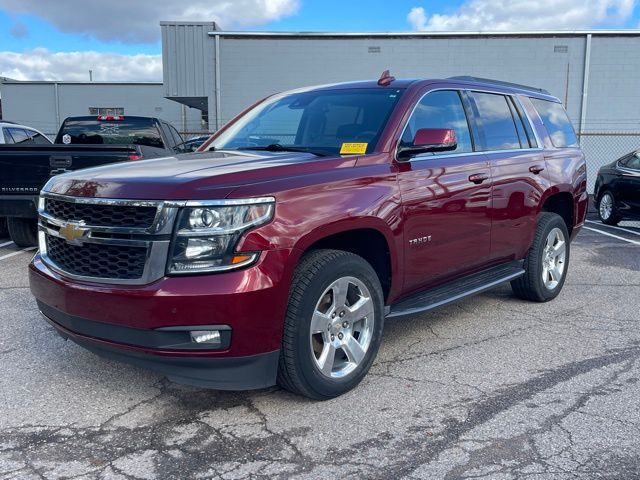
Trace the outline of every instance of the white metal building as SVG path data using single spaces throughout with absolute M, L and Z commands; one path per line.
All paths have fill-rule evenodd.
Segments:
M 180 103 L 202 109 L 208 117 L 210 129 L 215 130 L 248 105 L 269 94 L 303 86 L 345 81 L 378 78 L 382 70 L 389 69 L 396 78 L 439 78 L 461 75 L 472 75 L 526 84 L 546 89 L 564 102 L 587 155 L 591 181 L 598 166 L 640 146 L 640 30 L 620 31 L 574 31 L 477 33 L 433 32 L 370 33 L 282 32 L 227 32 L 218 30 L 213 22 L 162 22 L 164 96 Z
M 180 131 L 199 131 L 203 129 L 201 111 L 164 98 L 164 91 L 162 82 L 77 82 L 21 81 L 5 79 L 0 82 L 0 95 L 2 99 L 2 111 L 4 119 L 31 126 L 51 136 L 56 133 L 62 121 L 68 116 L 110 114 L 137 115 L 161 118 L 171 123 Z

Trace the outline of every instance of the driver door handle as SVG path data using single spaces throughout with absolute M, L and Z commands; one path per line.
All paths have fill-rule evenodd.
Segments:
M 529 166 L 529 171 L 532 173 L 537 175 L 545 169 L 546 168 L 540 165 L 534 165 L 530 167 Z
M 469 181 L 475 184 L 480 184 L 482 183 L 490 177 L 486 174 L 482 173 L 475 173 L 477 174 L 473 174 L 468 177 Z

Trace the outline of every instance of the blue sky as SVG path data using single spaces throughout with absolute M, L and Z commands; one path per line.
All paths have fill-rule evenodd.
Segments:
M 52 51 L 66 52 L 84 50 L 105 51 L 124 54 L 143 53 L 153 54 L 161 51 L 160 42 L 129 44 L 115 41 L 100 41 L 86 34 L 60 32 L 53 24 L 32 15 L 12 15 L 0 9 L 0 42 L 1 50 L 20 52 L 40 47 L 45 47 Z M 26 29 L 25 36 L 16 36 L 12 31 L 17 25 L 23 25 Z M 158 32 L 160 28 L 158 24 Z
M 432 0 L 428 2 L 408 0 L 301 0 L 298 12 L 278 20 L 266 22 L 250 28 L 236 25 L 234 29 L 250 29 L 296 31 L 404 31 L 413 29 L 406 18 L 411 8 L 423 6 L 428 14 L 453 14 L 465 1 L 455 1 Z M 55 24 L 32 14 L 16 13 L 0 6 L 0 50 L 17 52 L 21 52 L 39 47 L 45 47 L 51 51 L 68 52 L 82 50 L 105 51 L 124 54 L 142 53 L 147 54 L 159 53 L 161 49 L 159 40 L 154 42 L 125 43 L 115 38 L 109 41 L 99 40 L 87 33 L 62 32 Z M 640 8 L 636 8 L 634 13 L 622 23 L 607 22 L 597 25 L 597 28 L 637 28 L 640 21 Z M 58 4 L 64 4 L 63 0 L 57 0 Z M 197 20 L 208 20 L 206 17 Z
M 475 31 L 624 28 L 640 28 L 640 0 L 451 0 L 221 0 L 107 0 L 0 0 L 0 75 L 20 79 L 85 79 L 89 68 L 93 69 L 96 78 L 106 80 L 157 80 L 161 78 L 160 20 L 179 20 L 216 21 L 228 30 L 334 31 L 398 31 L 421 30 Z
M 250 29 L 292 31 L 401 31 L 412 30 L 406 16 L 410 9 L 425 2 L 410 0 L 376 0 L 360 1 L 338 0 L 307 0 L 302 2 L 299 11 L 294 15 L 250 28 L 237 26 L 233 29 Z M 0 7 L 0 49 L 19 52 L 39 47 L 45 47 L 52 51 L 66 52 L 84 50 L 106 51 L 125 54 L 140 53 L 152 54 L 161 52 L 160 41 L 130 44 L 117 41 L 100 41 L 87 34 L 62 32 L 53 24 L 34 15 L 13 13 Z M 440 12 L 452 11 L 463 2 L 437 0 L 428 2 L 430 10 Z M 12 30 L 21 30 L 16 25 L 24 26 L 24 36 L 16 36 Z M 209 20 L 204 17 L 196 20 Z

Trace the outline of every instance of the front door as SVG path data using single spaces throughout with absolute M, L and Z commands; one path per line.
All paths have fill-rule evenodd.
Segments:
M 404 218 L 405 276 L 404 289 L 406 293 L 442 282 L 471 271 L 487 263 L 489 257 L 491 224 L 489 214 L 491 187 L 491 172 L 485 154 L 474 152 L 469 125 L 460 93 L 454 90 L 437 90 L 428 93 L 419 101 L 406 126 L 401 139 L 401 143 L 411 143 L 416 131 L 423 128 L 439 128 L 452 129 L 456 132 L 457 150 L 440 154 L 424 154 L 399 164 L 398 182 L 402 198 Z

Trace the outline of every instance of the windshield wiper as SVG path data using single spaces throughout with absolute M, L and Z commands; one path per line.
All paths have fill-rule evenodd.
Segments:
M 318 150 L 302 147 L 288 146 L 284 146 L 280 144 L 269 144 L 271 145 L 263 146 L 240 147 L 236 150 L 252 150 L 261 151 L 284 152 L 295 152 L 310 153 L 317 156 L 328 156 L 328 153 L 319 151 Z

